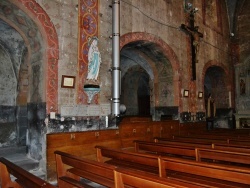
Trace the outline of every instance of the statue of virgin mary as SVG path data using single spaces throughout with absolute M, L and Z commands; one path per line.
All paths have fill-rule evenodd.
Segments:
M 93 37 L 89 39 L 89 44 L 88 59 L 88 69 L 87 80 L 91 80 L 96 81 L 97 79 L 99 74 L 99 70 L 101 62 L 101 56 L 97 44 L 98 46 L 98 39 L 97 37 Z

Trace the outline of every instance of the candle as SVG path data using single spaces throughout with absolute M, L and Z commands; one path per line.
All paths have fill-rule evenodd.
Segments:
M 229 91 L 229 108 L 231 108 L 231 91 Z

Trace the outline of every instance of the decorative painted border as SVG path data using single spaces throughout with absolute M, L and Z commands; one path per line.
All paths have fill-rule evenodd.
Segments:
M 25 11 L 28 15 L 32 14 L 39 21 L 38 26 L 41 30 L 42 28 L 42 33 L 45 34 L 46 38 L 47 49 L 46 50 L 47 59 L 46 84 L 46 113 L 50 113 L 50 111 L 57 112 L 58 112 L 58 68 L 59 50 L 58 37 L 54 26 L 51 20 L 47 14 L 39 4 L 34 0 L 16 0 L 20 3 L 25 7 L 28 9 L 26 10 L 22 10 Z
M 87 104 L 87 95 L 84 93 L 83 88 L 85 82 L 88 66 L 88 56 L 87 58 L 89 48 L 88 45 L 88 40 L 90 37 L 97 36 L 98 34 L 98 15 L 99 9 L 98 11 L 99 5 L 98 0 L 80 0 L 79 5 L 79 9 L 78 16 L 79 14 L 78 31 L 79 34 L 78 39 L 78 73 L 77 94 L 78 95 L 77 100 L 77 104 Z M 94 103 L 97 103 L 97 96 L 95 96 Z

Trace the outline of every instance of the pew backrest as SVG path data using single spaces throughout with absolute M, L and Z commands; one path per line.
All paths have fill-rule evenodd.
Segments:
M 212 144 L 213 143 L 225 143 L 223 144 L 229 143 L 229 139 L 227 138 L 210 138 L 208 137 L 204 138 L 196 137 L 180 136 L 173 136 L 173 140 L 183 141 L 187 142 L 200 143 L 202 144 L 203 142 L 204 144 L 208 143 Z
M 155 137 L 153 142 L 166 144 L 170 145 L 181 146 L 191 147 L 196 148 L 194 147 L 205 148 L 212 148 L 212 143 L 210 142 L 202 142 L 204 143 L 198 142 L 193 142 L 189 140 L 190 141 L 183 141 L 185 140 L 179 141 L 181 140 L 166 139 L 168 138 Z
M 101 162 L 108 162 L 109 164 L 113 164 L 117 166 L 125 166 L 129 168 L 133 168 L 143 170 L 147 170 L 147 169 L 153 173 L 158 173 L 158 156 L 150 154 L 139 153 L 126 151 L 118 149 L 109 148 L 101 146 L 96 146 L 97 156 L 97 161 Z M 108 161 L 104 160 L 107 159 L 108 157 Z
M 168 172 L 176 172 L 173 174 L 183 173 L 189 175 L 195 175 L 200 177 L 209 178 L 215 182 L 218 180 L 228 182 L 228 184 L 233 183 L 237 183 L 246 185 L 250 185 L 250 172 L 249 168 L 230 166 L 221 165 L 221 164 L 208 163 L 193 161 L 182 159 L 173 158 L 167 157 L 159 157 L 159 171 L 160 177 L 167 177 L 169 176 Z M 185 175 L 181 177 L 185 179 Z
M 154 152 L 159 155 L 170 155 L 179 156 L 184 157 L 182 156 L 189 157 L 195 157 L 195 148 L 192 147 L 182 146 L 169 145 L 160 143 L 151 142 L 135 140 L 134 142 L 135 144 L 135 152 L 146 151 L 150 152 Z
M 1 159 L 0 157 L 0 176 L 1 180 L 0 180 L 2 188 L 16 188 L 23 187 L 42 188 L 55 188 L 55 186 L 36 176 L 29 172 L 18 166 L 6 159 L 2 157 Z M 11 178 L 11 175 L 15 177 L 14 178 L 15 180 L 13 182 L 13 178 Z
M 79 157 L 60 151 L 55 151 L 57 174 L 59 188 L 64 187 L 68 187 L 73 184 L 80 179 L 80 177 L 84 178 L 96 183 L 109 187 L 114 187 L 114 170 L 116 167 L 108 164 L 102 163 L 92 160 Z M 68 186 L 65 182 L 69 182 Z
M 244 146 L 240 145 L 242 146 L 231 144 L 212 144 L 212 148 L 215 149 L 228 151 L 237 152 L 250 153 L 250 147 L 248 146 Z
M 249 165 L 250 163 L 250 154 L 248 153 L 236 152 L 219 150 L 215 149 L 197 148 L 195 149 L 196 157 L 196 161 L 201 161 L 204 159 L 214 160 L 223 162 L 227 162 L 240 164 Z
M 153 175 L 146 172 L 141 171 L 137 171 L 129 169 L 123 168 L 118 167 L 114 172 L 115 176 L 115 187 L 118 188 L 123 188 L 127 186 L 132 187 L 141 187 L 154 188 L 158 187 L 165 188 L 199 188 L 199 186 L 191 184 L 192 183 L 185 183 L 178 181 L 169 179 L 167 180 L 156 175 Z

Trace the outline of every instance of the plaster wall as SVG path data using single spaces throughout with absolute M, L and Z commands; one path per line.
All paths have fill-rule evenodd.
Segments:
M 148 1 L 142 0 L 132 0 L 128 1 L 121 1 L 120 36 L 130 32 L 144 32 L 152 34 L 160 38 L 172 48 L 177 57 L 180 62 L 180 71 L 182 75 L 180 82 L 182 88 L 190 88 L 190 54 L 186 51 L 190 46 L 188 36 L 178 28 L 183 23 L 187 24 L 185 19 L 187 15 L 183 9 L 183 0 L 177 0 L 178 2 L 159 0 Z M 59 101 L 59 110 L 61 105 L 75 105 L 77 100 L 76 89 L 66 89 L 60 87 L 61 81 L 61 75 L 69 75 L 76 76 L 79 68 L 77 64 L 78 18 L 78 13 L 76 5 L 79 4 L 77 0 L 66 1 L 46 0 L 41 0 L 37 1 L 47 12 L 56 28 L 59 39 L 59 68 L 58 73 L 59 77 L 58 81 Z M 227 18 L 224 8 L 225 4 L 221 1 L 221 21 L 222 25 L 219 32 L 215 29 L 204 23 L 203 12 L 203 1 L 194 1 L 194 6 L 199 9 L 195 17 L 195 25 L 199 25 L 200 31 L 205 35 L 201 42 L 199 55 L 198 56 L 199 62 L 197 65 L 197 80 L 195 81 L 197 90 L 203 91 L 203 80 L 202 74 L 204 66 L 210 59 L 228 66 L 229 61 L 227 53 L 229 39 L 228 32 L 229 32 Z M 100 71 L 100 82 L 101 90 L 99 96 L 99 103 L 108 103 L 111 96 L 111 73 L 107 70 L 111 67 L 112 45 L 112 41 L 109 37 L 112 33 L 112 10 L 110 7 L 112 0 L 106 1 L 99 1 L 99 48 L 102 59 L 102 63 Z M 188 101 L 183 100 L 184 110 L 188 110 Z

